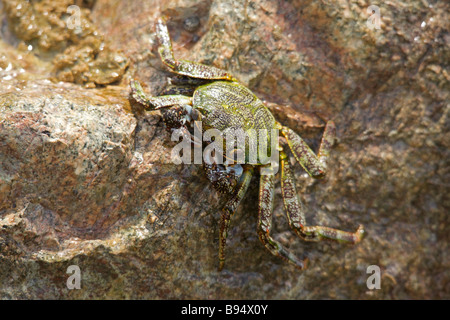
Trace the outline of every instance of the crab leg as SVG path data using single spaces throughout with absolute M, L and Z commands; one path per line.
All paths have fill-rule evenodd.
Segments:
M 192 96 L 196 88 L 197 87 L 189 86 L 172 86 L 174 85 L 166 87 L 162 93 L 164 95 L 177 95 Z
M 224 70 L 198 63 L 189 61 L 175 59 L 173 52 L 171 41 L 165 21 L 163 18 L 158 18 L 156 25 L 156 34 L 159 44 L 158 52 L 159 52 L 161 59 L 166 66 L 174 72 L 178 74 L 200 79 L 229 80 L 235 80 L 231 74 Z
M 220 227 L 219 242 L 219 270 L 220 272 L 223 268 L 225 260 L 225 253 L 224 253 L 230 222 L 231 217 L 235 212 L 239 204 L 245 195 L 251 180 L 253 173 L 252 168 L 245 168 L 233 195 L 228 201 L 223 209 L 221 217 Z
M 135 80 L 131 80 L 130 83 L 131 90 L 131 94 L 134 100 L 148 108 L 152 110 L 168 107 L 175 105 L 192 105 L 192 97 L 181 95 L 169 95 L 154 97 L 147 97 L 144 92 L 139 82 Z
M 282 134 L 284 135 L 294 155 L 297 160 L 312 178 L 322 178 L 326 173 L 326 161 L 329 155 L 330 150 L 334 142 L 336 131 L 334 121 L 327 122 L 319 150 L 318 156 L 317 157 L 310 148 L 299 135 L 289 128 L 283 126 L 281 129 Z
M 280 152 L 281 168 L 281 184 L 282 194 L 289 224 L 299 237 L 305 240 L 310 241 L 332 240 L 345 243 L 355 244 L 361 241 L 364 234 L 364 229 L 362 225 L 353 233 L 321 226 L 306 226 L 305 218 L 301 203 L 298 197 L 289 163 L 285 152 Z
M 274 175 L 270 174 L 271 175 L 261 175 L 260 181 L 259 204 L 258 224 L 257 229 L 260 240 L 272 254 L 285 260 L 300 269 L 306 268 L 307 260 L 299 260 L 298 258 L 270 236 L 270 232 L 272 227 L 273 201 L 274 195 Z

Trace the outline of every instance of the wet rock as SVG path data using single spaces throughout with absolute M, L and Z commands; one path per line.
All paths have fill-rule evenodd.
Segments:
M 3 0 L 3 15 L 9 29 L 1 33 L 8 36 L 4 38 L 11 44 L 15 44 L 30 51 L 43 60 L 52 61 L 54 66 L 52 74 L 60 81 L 73 82 L 90 86 L 110 84 L 120 81 L 128 64 L 128 60 L 119 53 L 110 50 L 108 43 L 96 29 L 89 15 L 91 11 L 86 8 L 81 8 L 68 0 L 31 2 L 16 0 Z
M 367 24 L 369 2 L 325 1 L 108 1 L 99 0 L 84 13 L 92 17 L 93 28 L 106 36 L 112 51 L 121 50 L 130 63 L 120 81 L 111 74 L 104 77 L 121 85 L 94 89 L 81 87 L 89 82 L 71 80 L 70 74 L 93 77 L 94 64 L 84 64 L 81 57 L 97 56 L 85 48 L 67 47 L 73 69 L 62 79 L 80 84 L 51 83 L 52 66 L 29 54 L 15 60 L 25 49 L 16 43 L 0 44 L 0 297 L 5 298 L 77 298 L 306 299 L 410 299 L 449 298 L 448 211 L 450 205 L 445 187 L 449 179 L 449 74 L 449 7 L 443 2 L 412 1 L 381 4 L 381 29 L 370 29 Z M 217 273 L 218 225 L 223 199 L 211 187 L 198 165 L 174 165 L 169 158 L 173 143 L 160 120 L 160 112 L 147 112 L 128 98 L 128 79 L 139 78 L 149 93 L 157 94 L 166 86 L 168 73 L 157 57 L 153 25 L 156 18 L 166 14 L 176 57 L 211 64 L 228 70 L 265 100 L 279 121 L 297 131 L 317 150 L 325 120 L 334 119 L 338 130 L 338 143 L 331 154 L 329 175 L 323 180 L 311 180 L 297 164 L 295 171 L 300 196 L 307 209 L 306 216 L 308 223 L 353 230 L 362 222 L 369 233 L 362 243 L 354 247 L 331 243 L 304 243 L 291 232 L 286 221 L 278 182 L 274 207 L 274 237 L 296 253 L 310 257 L 310 268 L 301 272 L 270 255 L 259 241 L 255 230 L 259 181 L 255 177 L 246 198 L 233 218 L 227 245 L 225 270 Z M 69 265 L 79 265 L 82 275 L 81 290 L 69 290 L 66 285 Z M 377 264 L 381 271 L 381 290 L 369 290 L 366 284 L 368 266 Z M 8 20 L 10 33 L 15 35 L 15 20 Z

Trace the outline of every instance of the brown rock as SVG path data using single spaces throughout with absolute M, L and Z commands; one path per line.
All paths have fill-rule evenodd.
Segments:
M 0 40 L 0 231 L 0 294 L 1 298 L 232 299 L 449 299 L 448 215 L 449 145 L 449 7 L 443 2 L 428 5 L 427 1 L 388 2 L 381 5 L 381 30 L 367 28 L 369 1 L 318 1 L 108 1 L 98 0 L 92 8 L 82 9 L 93 18 L 95 29 L 106 36 L 113 53 L 120 49 L 130 62 L 128 70 L 121 66 L 125 76 L 116 79 L 110 72 L 105 77 L 121 86 L 87 89 L 76 84 L 50 83 L 53 68 L 40 57 L 25 55 L 22 47 L 13 48 L 19 22 L 8 19 L 8 45 Z M 310 257 L 310 269 L 300 272 L 266 252 L 256 234 L 257 178 L 234 218 L 228 239 L 225 270 L 217 273 L 218 227 L 222 199 L 210 186 L 200 166 L 171 164 L 170 153 L 173 144 L 160 119 L 160 112 L 146 112 L 128 100 L 128 79 L 135 78 L 146 84 L 149 92 L 156 95 L 165 86 L 168 75 L 155 53 L 154 20 L 161 15 L 167 15 L 176 56 L 227 69 L 266 101 L 277 119 L 300 133 L 315 148 L 319 143 L 324 120 L 333 119 L 337 125 L 339 142 L 332 152 L 328 177 L 314 182 L 297 165 L 295 171 L 299 193 L 308 210 L 306 216 L 309 223 L 351 230 L 364 223 L 369 235 L 359 245 L 352 247 L 331 243 L 303 243 L 287 226 L 278 183 L 274 211 L 274 237 L 298 254 Z M 63 80 L 86 84 L 72 79 L 74 73 L 86 75 L 96 68 L 92 63 L 84 67 L 81 60 L 85 46 L 71 54 L 74 66 Z M 79 265 L 82 275 L 82 290 L 67 290 L 67 266 Z M 370 264 L 381 267 L 381 290 L 369 290 L 366 284 Z

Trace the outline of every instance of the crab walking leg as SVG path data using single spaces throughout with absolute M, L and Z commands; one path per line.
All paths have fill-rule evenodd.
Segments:
M 324 176 L 326 172 L 326 161 L 329 155 L 330 150 L 334 142 L 336 131 L 334 122 L 329 121 L 326 126 L 319 150 L 318 156 L 317 157 L 310 148 L 299 135 L 289 128 L 283 126 L 281 129 L 282 134 L 284 135 L 294 155 L 297 160 L 307 172 L 311 176 L 315 178 L 320 178 Z
M 131 90 L 131 94 L 134 100 L 148 108 L 152 110 L 161 108 L 168 107 L 175 105 L 192 105 L 192 98 L 187 96 L 181 95 L 170 95 L 155 97 L 147 97 L 144 92 L 139 82 L 133 79 L 130 83 Z
M 192 96 L 194 92 L 196 89 L 196 87 L 190 86 L 191 87 L 183 86 L 167 86 L 162 93 L 162 95 L 177 95 Z
M 281 172 L 281 187 L 284 205 L 287 213 L 287 216 L 290 227 L 294 229 L 295 231 L 300 230 L 306 225 L 306 221 L 304 212 L 302 209 L 302 204 L 298 198 L 297 193 L 295 186 L 293 177 L 290 169 L 290 165 L 286 155 L 283 151 L 280 152 Z
M 178 74 L 200 79 L 229 80 L 235 80 L 231 74 L 224 70 L 198 63 L 182 60 L 177 60 L 174 56 L 170 37 L 169 35 L 167 26 L 163 18 L 158 18 L 156 25 L 156 33 L 159 44 L 158 52 L 164 64 L 174 72 Z
M 293 177 L 287 157 L 285 153 L 281 151 L 280 155 L 281 165 L 281 186 L 283 199 L 289 224 L 299 237 L 305 240 L 310 241 L 332 240 L 345 243 L 356 244 L 362 240 L 364 233 L 364 229 L 362 225 L 353 233 L 321 226 L 306 226 L 305 218 L 301 203 L 298 198 L 297 192 L 295 186 Z
M 228 201 L 223 209 L 221 217 L 220 227 L 219 242 L 219 270 L 220 272 L 223 268 L 225 260 L 225 248 L 231 217 L 235 212 L 239 204 L 244 197 L 250 184 L 251 179 L 254 171 L 250 168 L 246 168 L 243 173 L 235 190 L 236 190 L 232 197 Z
M 270 236 L 270 233 L 272 225 L 273 205 L 274 191 L 274 175 L 270 174 L 268 175 L 261 175 L 260 182 L 259 202 L 258 225 L 257 229 L 260 240 L 272 254 L 281 258 L 292 264 L 299 269 L 305 269 L 307 264 L 307 259 L 303 260 L 299 260 L 298 258 Z
M 336 136 L 336 127 L 334 122 L 332 121 L 328 121 L 327 123 L 323 134 L 321 143 L 319 149 L 318 155 L 319 161 L 323 162 L 326 167 L 326 162 L 329 156 L 330 151 L 332 147 L 334 144 Z

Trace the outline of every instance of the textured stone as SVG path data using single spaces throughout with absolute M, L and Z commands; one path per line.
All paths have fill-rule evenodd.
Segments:
M 2 0 L 3 22 L 8 26 L 3 33 L 4 38 L 9 44 L 14 44 L 27 51 L 31 51 L 43 60 L 52 61 L 54 78 L 61 81 L 73 82 L 91 87 L 119 82 L 123 75 L 128 64 L 128 60 L 119 53 L 110 50 L 108 43 L 103 38 L 96 29 L 90 18 L 90 10 L 73 5 L 73 0 L 46 0 L 35 2 L 16 0 Z
M 4 299 L 42 298 L 193 299 L 449 299 L 449 280 L 448 231 L 449 131 L 449 6 L 446 2 L 402 1 L 381 3 L 381 30 L 372 30 L 367 27 L 369 1 L 170 1 L 100 1 L 82 10 L 91 16 L 97 30 L 107 38 L 111 51 L 121 50 L 131 64 L 115 85 L 89 89 L 81 85 L 43 80 L 56 78 L 52 65 L 18 45 L 11 19 L 0 40 L 0 297 Z M 172 165 L 169 154 L 174 144 L 160 119 L 160 112 L 147 112 L 128 99 L 128 79 L 135 78 L 145 84 L 148 92 L 156 95 L 165 86 L 168 74 L 155 53 L 154 20 L 166 14 L 176 57 L 207 63 L 227 69 L 266 102 L 278 120 L 301 134 L 317 150 L 325 120 L 333 119 L 338 127 L 338 143 L 331 153 L 329 174 L 322 180 L 313 180 L 295 165 L 298 192 L 307 208 L 307 222 L 353 231 L 362 222 L 369 234 L 357 247 L 330 243 L 304 243 L 290 231 L 284 215 L 279 182 L 276 186 L 273 236 L 296 253 L 310 257 L 310 267 L 302 273 L 271 255 L 258 240 L 256 229 L 258 181 L 255 177 L 246 198 L 233 218 L 228 239 L 224 272 L 218 272 L 218 223 L 223 199 L 211 188 L 200 165 Z M 78 265 L 82 273 L 81 290 L 67 290 L 67 266 Z M 366 268 L 378 264 L 382 273 L 380 290 L 368 290 Z

